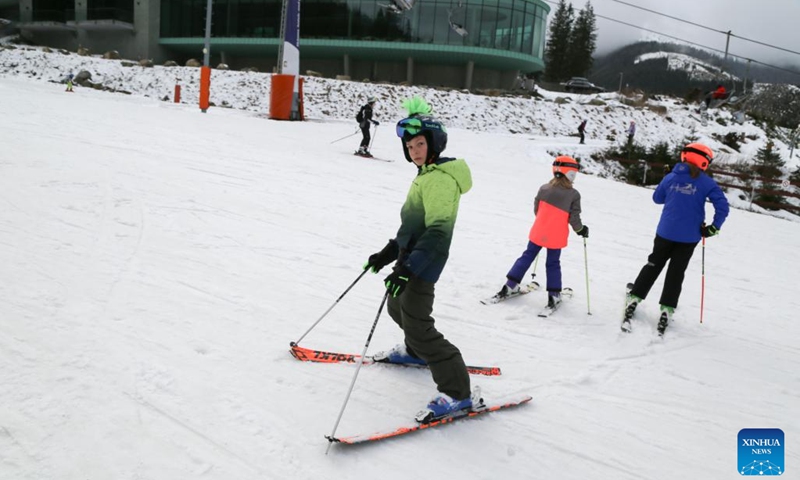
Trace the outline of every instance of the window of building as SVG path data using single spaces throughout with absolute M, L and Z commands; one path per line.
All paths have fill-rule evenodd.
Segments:
M 130 23 L 133 23 L 133 0 L 87 0 L 87 20 L 113 20 Z

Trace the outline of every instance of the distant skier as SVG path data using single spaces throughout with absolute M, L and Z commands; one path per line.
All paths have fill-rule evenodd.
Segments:
M 369 151 L 371 137 L 370 132 L 370 124 L 379 125 L 379 121 L 373 120 L 373 107 L 377 100 L 375 96 L 370 96 L 368 101 L 360 110 L 356 117 L 357 120 L 362 133 L 362 140 L 359 148 L 354 154 L 366 157 L 372 157 L 373 155 Z
M 513 265 L 506 276 L 507 280 L 495 297 L 502 298 L 519 291 L 522 280 L 536 257 L 543 247 L 547 249 L 546 274 L 548 297 L 548 307 L 555 310 L 561 302 L 562 280 L 560 262 L 561 250 L 567 246 L 570 226 L 580 236 L 588 238 L 589 228 L 581 222 L 581 195 L 573 186 L 579 167 L 579 163 L 570 156 L 558 156 L 553 163 L 552 170 L 554 178 L 540 187 L 534 201 L 533 209 L 535 220 L 528 237 L 528 243 L 526 249 Z
M 406 159 L 417 167 L 418 173 L 412 182 L 404 205 L 401 210 L 401 224 L 396 236 L 381 251 L 370 256 L 364 267 L 376 273 L 385 266 L 395 262 L 392 273 L 384 279 L 388 296 L 387 312 L 404 333 L 404 341 L 388 351 L 375 354 L 373 359 L 381 361 L 427 364 L 439 392 L 417 415 L 416 420 L 421 423 L 479 408 L 483 405 L 478 386 L 471 394 L 469 376 L 461 352 L 435 328 L 435 321 L 431 314 L 435 297 L 434 288 L 447 261 L 461 197 L 472 188 L 472 179 L 470 169 L 463 159 L 445 158 L 440 156 L 447 145 L 448 136 L 444 125 L 430 114 L 431 108 L 421 97 L 414 97 L 403 102 L 410 116 L 399 121 L 396 128 Z
M 67 83 L 66 92 L 73 92 L 73 79 L 74 77 L 72 73 L 67 74 Z
M 630 321 L 638 304 L 645 299 L 664 267 L 669 262 L 660 301 L 659 335 L 663 335 L 678 304 L 685 272 L 697 244 L 703 238 L 718 234 L 729 212 L 728 202 L 723 192 L 716 182 L 704 172 L 713 160 L 713 151 L 704 144 L 690 143 L 683 148 L 680 157 L 682 163 L 677 163 L 659 184 L 653 194 L 653 202 L 664 205 L 657 229 L 652 252 L 648 258 L 648 263 L 642 268 L 626 298 L 626 308 L 622 325 L 623 331 L 630 331 Z M 706 199 L 710 199 L 715 211 L 712 225 L 705 226 L 705 207 Z
M 578 128 L 578 132 L 580 137 L 580 144 L 584 144 L 585 138 L 585 130 L 587 122 L 587 120 L 583 119 Z
M 634 121 L 631 121 L 627 130 L 627 142 L 628 146 L 633 144 L 633 140 L 636 132 L 636 126 Z

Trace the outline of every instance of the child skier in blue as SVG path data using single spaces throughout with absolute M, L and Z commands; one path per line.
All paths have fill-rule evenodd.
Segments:
M 653 193 L 653 202 L 663 205 L 662 213 L 658 224 L 652 252 L 648 258 L 648 262 L 640 271 L 626 299 L 626 307 L 621 328 L 628 333 L 631 329 L 631 320 L 638 304 L 645 299 L 664 267 L 669 262 L 660 301 L 660 318 L 657 326 L 659 335 L 663 335 L 678 304 L 685 272 L 698 242 L 703 238 L 718 234 L 729 212 L 728 202 L 722 190 L 713 179 L 704 173 L 714 158 L 713 152 L 708 146 L 698 143 L 690 143 L 683 148 L 680 157 L 682 162 L 675 165 L 670 173 L 666 175 Z M 705 226 L 705 200 L 710 199 L 715 211 L 711 225 Z

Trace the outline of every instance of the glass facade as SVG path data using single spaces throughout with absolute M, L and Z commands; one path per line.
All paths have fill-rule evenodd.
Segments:
M 65 23 L 63 22 L 74 20 L 74 11 L 71 4 L 62 0 L 32 0 L 32 21 L 37 22 L 50 22 Z
M 133 0 L 87 0 L 87 20 L 116 20 L 129 23 L 133 23 Z
M 543 53 L 545 21 L 548 10 L 545 4 L 528 0 L 419 0 L 413 9 L 402 14 L 395 14 L 380 6 L 376 0 L 301 0 L 301 39 L 328 39 L 362 41 L 387 41 L 489 48 L 528 54 L 541 58 Z M 212 37 L 248 37 L 277 38 L 280 33 L 281 0 L 213 0 Z M 206 0 L 161 0 L 161 38 L 204 37 Z M 456 31 L 457 26 L 469 32 L 462 37 Z

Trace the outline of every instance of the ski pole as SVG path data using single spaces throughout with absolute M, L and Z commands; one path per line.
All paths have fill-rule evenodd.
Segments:
M 326 316 L 351 289 L 366 273 L 369 269 L 364 269 L 362 272 L 352 283 L 336 300 L 308 330 L 295 342 L 290 342 L 290 346 L 294 347 L 298 345 L 307 334 Z
M 375 131 L 372 137 L 370 142 L 368 151 L 371 152 L 372 148 L 372 145 L 376 136 L 377 136 L 378 125 L 375 125 Z
M 587 307 L 587 314 L 591 316 L 590 303 L 589 277 L 588 272 L 588 258 L 586 238 L 585 236 L 583 239 L 584 250 L 585 266 L 586 289 Z
M 329 443 L 325 453 L 327 455 L 331 446 L 335 440 L 334 436 L 344 412 L 355 384 L 359 371 L 363 364 L 365 356 L 384 306 L 390 294 L 388 290 L 384 295 L 376 316 L 368 336 L 363 350 L 357 365 L 356 370 L 352 379 L 343 404 L 332 430 L 331 434 L 325 437 L 328 439 Z
M 338 139 L 331 142 L 331 144 L 336 143 L 340 141 L 350 137 L 357 134 L 357 132 L 358 134 L 360 129 L 357 126 L 357 130 L 354 133 L 350 134 Z
M 536 272 L 538 264 L 538 261 L 541 253 L 541 249 L 535 259 L 533 268 L 531 284 L 534 285 L 534 288 L 537 289 L 539 288 L 539 285 L 537 281 L 535 281 Z
M 700 323 L 703 324 L 704 300 L 704 291 L 705 279 L 704 266 L 705 260 L 704 262 L 705 254 L 705 236 L 702 237 L 701 260 L 701 288 Z

